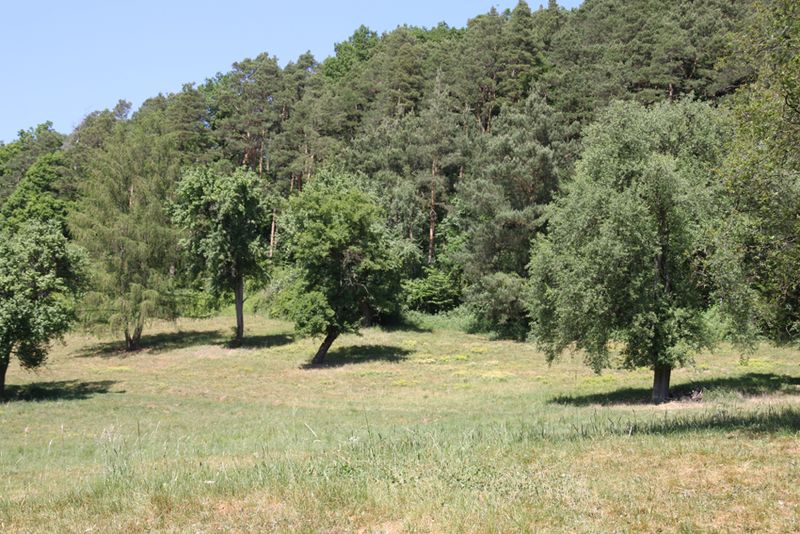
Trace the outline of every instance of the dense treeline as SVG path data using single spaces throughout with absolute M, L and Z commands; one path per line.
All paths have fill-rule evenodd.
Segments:
M 88 253 L 90 281 L 78 313 L 85 325 L 111 327 L 135 350 L 149 319 L 204 313 L 231 300 L 237 305 L 237 341 L 243 334 L 242 306 L 248 294 L 259 293 L 273 311 L 294 319 L 302 331 L 332 339 L 362 323 L 398 320 L 402 307 L 438 313 L 462 306 L 478 329 L 521 340 L 531 333 L 553 355 L 577 343 L 596 370 L 611 364 L 606 349 L 611 338 L 628 343 L 625 364 L 671 370 L 709 339 L 701 324 L 724 315 L 731 333 L 750 340 L 757 332 L 779 341 L 797 339 L 800 322 L 800 280 L 798 276 L 800 95 L 798 9 L 791 0 L 731 1 L 590 0 L 569 12 L 553 2 L 534 11 L 522 0 L 513 10 L 478 15 L 464 28 L 402 26 L 381 36 L 362 25 L 322 63 L 307 53 L 284 66 L 266 53 L 234 63 L 231 70 L 172 94 L 152 97 L 133 113 L 128 102 L 88 115 L 70 135 L 58 134 L 49 123 L 21 132 L 18 140 L 0 147 L 0 221 L 11 230 L 30 220 L 46 221 Z M 4 367 L 15 348 L 9 341 L 0 357 Z

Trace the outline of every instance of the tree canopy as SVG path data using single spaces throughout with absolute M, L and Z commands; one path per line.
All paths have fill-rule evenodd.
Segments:
M 324 336 L 323 342 L 313 359 L 315 365 L 323 362 L 328 350 L 337 337 L 344 333 L 357 331 L 365 314 L 372 310 L 380 312 L 390 309 L 397 294 L 399 266 L 389 235 L 382 224 L 381 211 L 376 201 L 355 185 L 354 177 L 332 171 L 320 174 L 300 193 L 290 200 L 286 224 L 285 258 L 290 268 L 285 287 L 279 297 L 278 308 L 294 321 L 298 333 L 311 336 Z
M 636 103 L 618 103 L 611 105 L 585 135 L 585 148 L 573 180 L 547 211 L 549 233 L 537 239 L 530 259 L 532 332 L 551 360 L 571 346 L 585 351 L 588 365 L 598 371 L 611 365 L 610 343 L 622 343 L 623 366 L 632 367 L 646 366 L 654 369 L 653 401 L 662 402 L 668 398 L 670 370 L 685 363 L 710 340 L 704 329 L 703 315 L 712 293 L 704 269 L 703 255 L 709 250 L 710 228 L 717 223 L 720 206 L 712 171 L 721 160 L 728 126 L 724 117 L 705 104 L 687 102 L 658 104 L 649 110 Z
M 267 255 L 268 245 L 267 241 L 272 211 L 257 176 L 251 171 L 240 168 L 230 175 L 220 173 L 207 167 L 192 168 L 184 173 L 178 187 L 173 213 L 173 220 L 183 231 L 181 245 L 188 255 L 191 268 L 205 278 L 212 293 L 218 295 L 224 292 L 234 292 L 237 321 L 235 343 L 241 343 L 244 333 L 243 307 L 245 279 L 262 275 L 265 269 L 264 261 Z
M 0 230 L 0 399 L 3 398 L 6 372 L 12 355 L 17 357 L 23 367 L 30 369 L 42 365 L 46 359 L 50 342 L 67 332 L 75 318 L 75 302 L 85 286 L 85 261 L 82 252 L 67 240 L 58 224 L 35 221 L 21 225 L 14 229 L 7 227 Z
M 670 368 L 685 363 L 704 342 L 703 314 L 717 310 L 736 323 L 725 335 L 745 341 L 759 333 L 778 343 L 800 338 L 800 286 L 798 282 L 798 86 L 798 7 L 790 0 L 697 0 L 659 1 L 587 0 L 571 11 L 552 1 L 535 10 L 522 0 L 512 9 L 476 14 L 464 27 L 403 25 L 382 33 L 361 25 L 324 60 L 305 53 L 287 62 L 266 51 L 234 62 L 229 70 L 145 100 L 138 109 L 122 99 L 114 108 L 92 112 L 67 136 L 54 131 L 50 122 L 20 132 L 17 139 L 0 146 L 0 223 L 11 236 L 32 220 L 53 223 L 88 252 L 91 282 L 79 308 L 83 325 L 111 329 L 134 351 L 150 320 L 209 313 L 230 302 L 236 307 L 238 341 L 244 333 L 244 294 L 281 287 L 278 311 L 296 322 L 299 332 L 329 338 L 369 323 L 396 320 L 402 307 L 427 313 L 450 312 L 468 314 L 473 329 L 518 340 L 534 337 L 554 355 L 572 346 L 584 349 L 596 370 L 614 363 L 609 343 L 625 344 L 624 365 L 658 368 L 656 400 L 663 400 Z

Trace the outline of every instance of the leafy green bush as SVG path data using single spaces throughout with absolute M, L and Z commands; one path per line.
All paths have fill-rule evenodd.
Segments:
M 476 329 L 492 332 L 503 338 L 519 340 L 524 340 L 529 330 L 529 318 L 525 305 L 527 286 L 526 280 L 514 273 L 497 272 L 485 276 L 467 290 L 466 299 L 466 305 L 474 317 Z
M 453 309 L 461 303 L 461 288 L 455 276 L 437 267 L 425 267 L 423 277 L 404 281 L 403 285 L 404 301 L 409 309 L 429 313 L 437 313 Z

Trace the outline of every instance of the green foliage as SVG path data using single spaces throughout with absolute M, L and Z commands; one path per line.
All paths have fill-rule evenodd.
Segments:
M 438 313 L 450 310 L 459 305 L 461 301 L 461 290 L 459 282 L 452 273 L 436 266 L 426 266 L 423 271 L 423 277 L 403 281 L 403 299 L 406 306 L 412 310 L 421 311 L 428 313 Z
M 718 60 L 729 52 L 729 34 L 735 30 L 747 12 L 748 3 L 723 0 L 681 0 L 670 2 L 647 0 L 632 2 L 621 0 L 586 0 L 569 18 L 553 38 L 550 60 L 554 66 L 542 80 L 557 108 L 579 118 L 592 118 L 595 112 L 614 99 L 634 99 L 646 104 L 678 98 L 682 95 L 694 95 L 699 98 L 713 98 L 728 94 L 746 79 L 749 70 L 736 63 L 717 68 Z
M 336 81 L 353 76 L 353 71 L 372 57 L 375 48 L 379 40 L 377 34 L 362 24 L 347 41 L 334 44 L 335 55 L 326 59 L 323 64 L 322 73 L 332 81 Z
M 258 177 L 253 173 L 240 168 L 230 175 L 223 175 L 207 167 L 199 167 L 185 171 L 178 187 L 173 213 L 173 220 L 183 231 L 184 235 L 180 243 L 188 258 L 192 269 L 205 277 L 213 294 L 218 295 L 235 290 L 239 281 L 246 277 L 261 277 L 264 273 L 264 261 L 267 255 L 267 239 L 271 217 L 271 211 L 268 200 L 262 192 Z
M 475 281 L 482 276 L 496 271 L 511 272 L 523 275 L 528 261 L 530 241 L 542 225 L 541 216 L 543 206 L 550 201 L 561 180 L 569 176 L 577 149 L 571 137 L 575 134 L 573 126 L 567 124 L 563 115 L 552 109 L 540 95 L 532 94 L 524 103 L 523 107 L 506 107 L 495 120 L 493 130 L 475 142 L 470 167 L 463 180 L 459 182 L 458 200 L 450 214 L 466 240 L 464 254 L 459 259 L 469 279 Z
M 0 397 L 3 396 L 6 369 L 12 356 L 16 356 L 24 368 L 34 368 L 44 363 L 50 341 L 64 334 L 75 320 L 74 308 L 75 300 L 85 285 L 85 261 L 82 252 L 69 243 L 56 223 L 47 224 L 35 221 L 23 224 L 14 229 L 5 227 L 0 230 Z
M 724 238 L 728 248 L 728 261 L 717 266 L 719 271 L 741 269 L 749 284 L 741 292 L 753 291 L 755 304 L 743 297 L 735 310 L 740 317 L 740 324 L 752 323 L 771 339 L 780 343 L 800 337 L 800 245 L 797 238 L 800 233 L 800 158 L 797 148 L 800 144 L 800 46 L 800 9 L 796 2 L 777 0 L 759 3 L 751 19 L 749 30 L 740 40 L 737 52 L 750 63 L 758 66 L 758 75 L 754 83 L 740 91 L 733 103 L 734 114 L 738 120 L 736 134 L 722 170 L 731 202 Z
M 81 310 L 82 320 L 88 326 L 101 328 L 124 334 L 127 350 L 136 350 L 145 325 L 153 318 L 172 318 L 175 314 L 174 290 L 177 265 L 177 234 L 170 224 L 166 204 L 172 196 L 180 165 L 180 157 L 167 137 L 162 136 L 157 124 L 147 124 L 154 117 L 144 114 L 133 120 L 117 119 L 98 146 L 90 149 L 83 156 L 86 165 L 79 169 L 84 175 L 80 185 L 80 199 L 70 219 L 70 227 L 80 245 L 87 250 L 92 261 L 92 285 Z
M 182 229 L 184 236 L 179 243 L 186 253 L 191 271 L 205 279 L 213 296 L 218 297 L 227 292 L 234 292 L 237 320 L 236 341 L 240 342 L 243 335 L 243 315 L 244 285 L 246 279 L 259 279 L 265 275 L 265 262 L 268 252 L 268 239 L 273 210 L 269 204 L 270 197 L 264 194 L 260 180 L 253 172 L 240 168 L 230 175 L 221 174 L 207 167 L 199 167 L 188 170 L 184 173 L 177 190 L 173 214 L 173 222 Z
M 0 144 L 0 207 L 14 190 L 33 164 L 42 156 L 54 152 L 60 148 L 64 141 L 64 136 L 52 129 L 52 122 L 46 122 L 28 130 L 20 130 L 17 140 L 7 145 Z
M 59 193 L 63 178 L 69 173 L 63 152 L 53 152 L 42 156 L 28 169 L 19 184 L 3 205 L 0 211 L 0 220 L 11 226 L 16 227 L 27 221 L 54 222 L 60 226 L 63 233 L 67 234 L 67 211 L 69 206 L 68 201 Z
M 475 327 L 479 330 L 493 333 L 502 338 L 521 340 L 526 339 L 530 328 L 527 307 L 529 289 L 525 279 L 514 273 L 497 272 L 486 275 L 466 291 L 466 306 L 474 318 Z
M 585 351 L 586 361 L 596 372 L 610 365 L 609 343 L 620 341 L 626 367 L 670 368 L 684 364 L 708 342 L 702 318 L 712 293 L 703 258 L 710 251 L 711 229 L 720 222 L 719 189 L 711 170 L 720 163 L 729 126 L 724 117 L 705 104 L 684 101 L 674 104 L 662 104 L 648 110 L 637 104 L 614 103 L 587 132 L 584 152 L 573 181 L 547 211 L 549 234 L 536 240 L 530 262 L 532 334 L 551 360 L 570 346 Z
M 286 261 L 291 270 L 287 283 L 278 297 L 275 308 L 295 322 L 296 330 L 304 336 L 335 335 L 358 330 L 366 310 L 370 309 L 379 312 L 395 307 L 400 261 L 389 235 L 382 223 L 382 214 L 375 199 L 355 186 L 353 177 L 333 171 L 328 171 L 315 176 L 300 193 L 291 198 L 285 218 L 286 237 L 283 241 Z

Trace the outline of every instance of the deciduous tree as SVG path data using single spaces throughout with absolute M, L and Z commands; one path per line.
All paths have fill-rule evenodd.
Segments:
M 292 270 L 287 286 L 281 294 L 278 308 L 294 321 L 299 334 L 325 337 L 312 361 L 315 365 L 322 363 L 330 347 L 339 335 L 358 330 L 366 308 L 381 310 L 390 307 L 399 290 L 398 283 L 399 262 L 393 251 L 378 203 L 355 185 L 355 177 L 328 172 L 316 176 L 302 192 L 290 199 L 287 220 L 286 259 Z
M 235 343 L 241 343 L 244 333 L 244 321 L 243 310 L 245 279 L 263 274 L 269 244 L 268 240 L 272 214 L 272 208 L 258 178 L 253 172 L 240 168 L 230 175 L 220 173 L 207 167 L 199 167 L 185 171 L 178 187 L 173 213 L 173 220 L 184 232 L 181 245 L 186 252 L 192 269 L 205 277 L 212 292 L 216 295 L 226 292 L 232 292 L 235 298 L 236 324 Z
M 85 262 L 82 252 L 68 242 L 57 223 L 47 224 L 35 221 L 23 224 L 15 229 L 7 226 L 0 230 L 0 399 L 3 398 L 6 372 L 12 356 L 16 356 L 24 368 L 34 368 L 43 364 L 47 356 L 49 343 L 66 332 L 75 319 L 75 299 L 81 292 L 85 282 Z
M 668 399 L 671 369 L 690 361 L 694 353 L 711 342 L 705 332 L 702 314 L 708 305 L 711 292 L 704 259 L 710 248 L 710 229 L 719 223 L 719 187 L 711 170 L 721 161 L 727 125 L 722 115 L 703 103 L 682 102 L 646 109 L 637 104 L 615 103 L 586 134 L 585 149 L 574 180 L 566 187 L 566 193 L 547 209 L 549 234 L 536 240 L 530 265 L 532 332 L 551 360 L 571 346 L 584 351 L 587 363 L 598 372 L 611 364 L 610 343 L 619 341 L 625 367 L 647 366 L 654 370 L 652 401 L 659 403 Z

